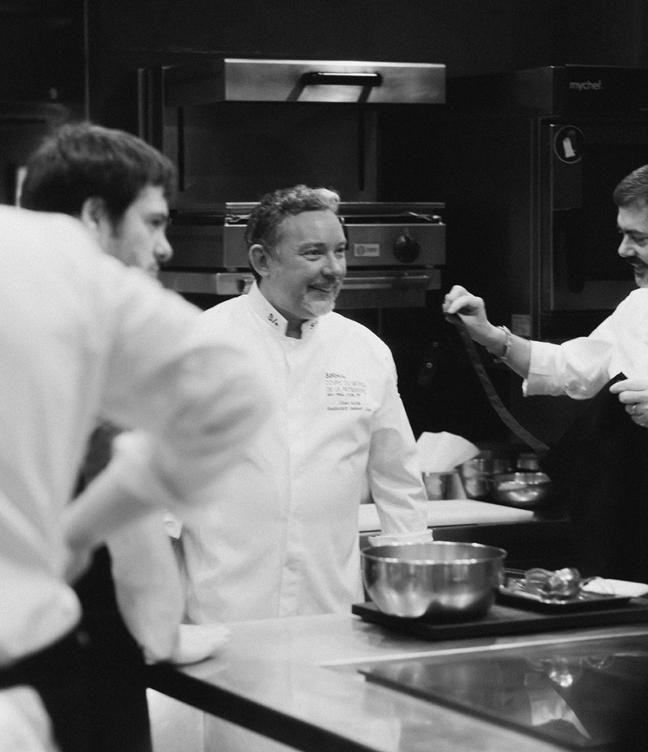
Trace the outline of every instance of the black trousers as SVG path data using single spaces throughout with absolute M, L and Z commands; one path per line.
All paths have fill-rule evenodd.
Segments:
M 62 752 L 92 752 L 92 700 L 89 691 L 89 647 L 86 635 L 81 630 L 76 630 L 52 645 L 13 664 L 8 668 L 0 669 L 0 689 L 21 685 L 29 685 L 38 692 L 52 721 L 55 739 Z
M 152 747 L 146 693 L 146 668 L 141 649 L 130 634 L 121 616 L 117 605 L 111 573 L 110 555 L 105 547 L 101 547 L 95 553 L 91 567 L 75 586 L 83 611 L 81 627 L 89 637 L 88 663 L 90 674 L 90 691 L 92 695 L 92 752 L 151 752 Z

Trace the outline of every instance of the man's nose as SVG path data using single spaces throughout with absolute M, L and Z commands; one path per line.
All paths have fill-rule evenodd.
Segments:
M 325 267 L 325 272 L 331 275 L 339 276 L 340 275 L 344 275 L 346 271 L 346 260 L 344 256 L 339 256 L 336 252 L 327 253 Z
M 633 245 L 631 241 L 627 236 L 623 235 L 617 250 L 618 254 L 622 257 L 626 257 L 630 256 L 634 254 L 634 250 Z
M 163 264 L 169 261 L 173 255 L 173 249 L 166 236 L 167 235 L 163 235 L 156 245 L 154 253 L 158 263 Z

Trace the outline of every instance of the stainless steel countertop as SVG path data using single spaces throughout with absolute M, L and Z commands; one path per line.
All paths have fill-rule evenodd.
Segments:
M 648 624 L 493 638 L 432 642 L 390 632 L 350 615 L 325 615 L 253 621 L 230 624 L 231 636 L 213 658 L 196 665 L 177 668 L 154 668 L 151 673 L 152 687 L 245 726 L 305 750 L 319 750 L 324 741 L 336 740 L 340 749 L 387 752 L 429 752 L 431 739 L 435 750 L 461 752 L 553 752 L 563 748 L 519 732 L 365 681 L 356 669 L 364 664 L 385 660 L 482 651 L 497 651 L 513 647 L 648 633 Z M 168 717 L 167 699 L 156 693 L 152 716 Z M 181 716 L 188 725 L 196 723 L 197 713 L 186 712 Z

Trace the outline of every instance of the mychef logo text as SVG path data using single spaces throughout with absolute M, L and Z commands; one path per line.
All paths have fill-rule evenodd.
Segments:
M 569 81 L 569 90 L 576 90 L 580 92 L 585 91 L 598 91 L 603 89 L 603 85 L 601 80 L 593 81 L 588 80 L 586 81 Z

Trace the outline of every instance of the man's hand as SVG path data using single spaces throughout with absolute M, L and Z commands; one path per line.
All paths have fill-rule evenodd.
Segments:
M 471 338 L 478 343 L 490 349 L 502 343 L 504 336 L 501 330 L 491 324 L 487 318 L 484 300 L 472 294 L 462 286 L 454 285 L 444 298 L 442 309 L 445 314 L 457 314 L 462 319 Z
M 630 416 L 633 422 L 639 426 L 644 428 L 648 428 L 648 378 L 633 378 L 616 382 L 610 386 L 610 393 L 618 395 L 619 402 L 625 406 L 625 410 Z

